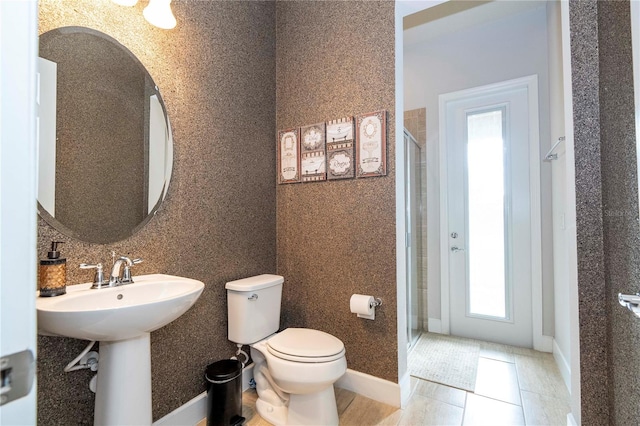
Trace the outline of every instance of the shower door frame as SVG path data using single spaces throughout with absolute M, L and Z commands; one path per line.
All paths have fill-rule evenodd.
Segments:
M 413 232 L 416 228 L 415 224 L 409 219 L 411 215 L 410 209 L 417 208 L 411 203 L 409 194 L 414 188 L 413 184 L 409 184 L 410 176 L 410 172 L 415 165 L 410 165 L 411 157 L 411 153 L 410 144 L 414 144 L 418 151 L 418 164 L 421 164 L 422 148 L 418 143 L 413 135 L 405 128 L 404 133 L 405 154 L 404 152 L 405 164 L 404 178 L 405 184 L 405 242 L 407 282 L 407 307 L 406 311 L 407 321 L 407 346 L 410 350 L 417 341 L 421 333 L 424 329 L 423 325 L 425 320 L 421 293 L 422 289 L 417 288 L 417 312 L 413 311 L 412 285 L 419 286 L 419 280 L 424 281 L 424 277 L 419 269 L 423 267 L 422 261 L 424 246 L 417 240 L 423 238 L 422 231 L 423 227 L 421 222 L 417 227 L 418 236 Z M 417 198 L 417 207 L 418 211 L 416 216 L 421 220 L 423 219 L 422 191 L 422 187 L 420 186 Z M 414 312 L 417 316 L 418 328 L 419 332 L 415 338 L 412 334 L 412 321 Z M 425 171 L 418 165 L 418 179 L 421 185 L 422 173 Z M 421 252 L 416 252 L 419 246 Z M 416 282 L 412 283 L 415 276 Z

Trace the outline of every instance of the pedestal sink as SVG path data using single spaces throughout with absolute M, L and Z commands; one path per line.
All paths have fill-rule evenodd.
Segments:
M 95 402 L 94 425 L 152 425 L 150 345 L 150 332 L 162 327 L 185 313 L 196 301 L 204 289 L 204 284 L 197 280 L 162 274 L 134 276 L 134 283 L 106 289 L 90 289 L 91 283 L 69 286 L 65 295 L 54 297 L 39 297 L 36 302 L 39 334 L 52 335 L 100 341 L 100 357 Z

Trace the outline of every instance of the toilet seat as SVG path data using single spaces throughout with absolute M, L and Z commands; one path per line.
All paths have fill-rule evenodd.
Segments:
M 289 328 L 279 333 L 267 340 L 266 345 L 269 352 L 276 357 L 286 360 L 304 363 L 317 363 L 334 361 L 344 356 L 345 350 L 343 342 L 339 339 L 327 333 L 317 330 L 302 328 Z

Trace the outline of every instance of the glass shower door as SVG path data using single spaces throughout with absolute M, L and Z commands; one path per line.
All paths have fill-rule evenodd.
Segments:
M 409 349 L 416 342 L 422 332 L 424 319 L 421 293 L 426 290 L 422 289 L 423 276 L 422 259 L 422 209 L 421 196 L 422 190 L 421 179 L 422 175 L 421 148 L 414 137 L 405 129 L 404 133 L 405 153 L 405 196 L 406 234 L 407 302 L 407 332 Z

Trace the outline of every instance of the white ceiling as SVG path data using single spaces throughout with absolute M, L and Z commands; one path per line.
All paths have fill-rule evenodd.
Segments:
M 540 7 L 546 7 L 546 1 L 506 0 L 499 0 L 486 2 L 477 0 L 452 0 L 424 10 L 418 11 L 412 15 L 405 17 L 405 21 L 404 42 L 405 47 L 437 38 L 474 26 L 488 23 Z M 417 8 L 432 5 L 433 1 L 419 1 L 406 2 Z

